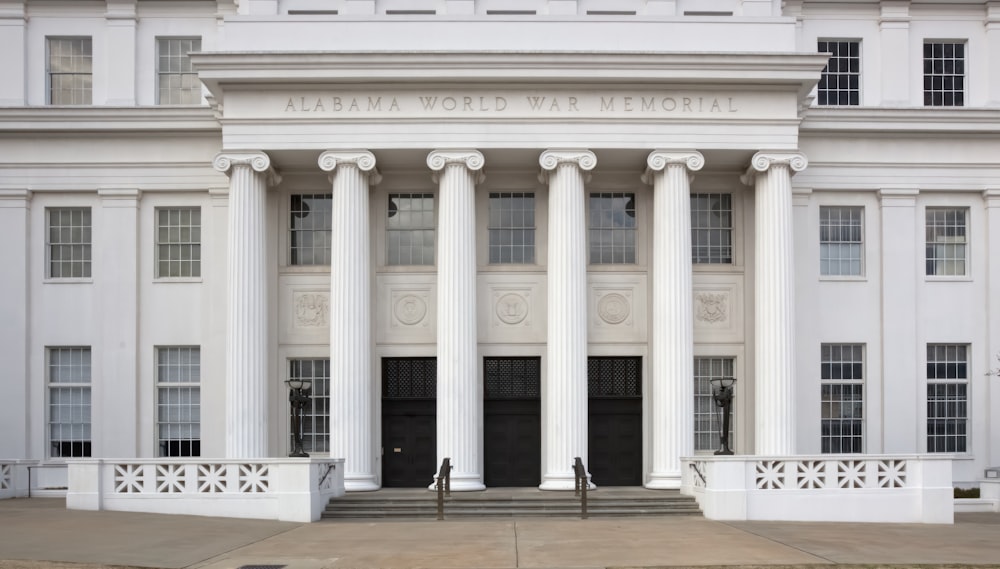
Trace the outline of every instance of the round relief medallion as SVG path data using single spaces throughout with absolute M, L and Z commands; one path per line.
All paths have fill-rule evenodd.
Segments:
M 602 296 L 598 302 L 598 313 L 602 320 L 610 324 L 620 324 L 628 318 L 630 311 L 629 302 L 623 295 L 616 293 L 611 293 Z
M 499 298 L 496 304 L 495 309 L 497 317 L 506 324 L 517 324 L 523 321 L 527 315 L 528 309 L 527 301 L 521 295 L 513 293 L 508 293 Z
M 397 300 L 395 307 L 395 314 L 397 319 L 402 323 L 408 325 L 413 325 L 418 323 L 424 319 L 427 311 L 426 303 L 420 298 L 414 295 L 407 295 Z

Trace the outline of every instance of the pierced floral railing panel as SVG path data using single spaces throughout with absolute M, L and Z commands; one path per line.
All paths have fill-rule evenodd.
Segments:
M 756 488 L 762 490 L 839 488 L 844 489 L 885 488 L 906 488 L 907 460 L 867 459 L 853 458 L 821 460 L 757 460 L 754 466 L 754 480 Z
M 185 493 L 232 494 L 267 493 L 271 491 L 270 469 L 268 464 L 246 463 L 230 463 L 226 464 L 210 463 L 169 463 L 161 464 L 139 463 L 119 463 L 113 465 L 114 479 L 114 494 L 181 494 Z
M 13 487 L 13 466 L 10 464 L 0 464 L 0 491 L 10 491 Z

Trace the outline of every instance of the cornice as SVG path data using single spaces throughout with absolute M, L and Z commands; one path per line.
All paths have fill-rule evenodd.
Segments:
M 1000 109 L 966 108 L 945 109 L 916 107 L 908 108 L 882 108 L 878 107 L 856 108 L 821 108 L 813 107 L 808 109 L 799 129 L 801 134 L 819 133 L 872 134 L 906 133 L 911 134 L 971 133 L 1000 134 Z
M 102 106 L 80 107 L 40 107 L 0 107 L 0 134 L 7 132 L 99 132 L 103 131 L 120 132 L 136 131 L 143 132 L 189 132 L 193 131 L 212 132 L 221 132 L 221 126 L 209 107 L 106 107 Z

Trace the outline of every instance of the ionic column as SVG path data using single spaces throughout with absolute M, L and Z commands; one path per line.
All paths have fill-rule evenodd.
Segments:
M 348 151 L 326 151 L 319 156 L 319 168 L 330 173 L 332 191 L 330 306 L 335 308 L 337 316 L 330 319 L 330 456 L 345 459 L 345 491 L 369 491 L 378 489 L 376 466 L 376 446 L 373 441 L 374 392 L 372 370 L 371 297 L 369 186 L 380 182 L 373 153 L 362 150 Z
M 549 217 L 547 295 L 547 327 L 546 385 L 544 391 L 543 460 L 541 490 L 572 490 L 574 486 L 573 460 L 580 456 L 586 466 L 588 459 L 587 324 L 587 240 L 585 210 L 585 184 L 589 177 L 586 173 L 596 166 L 596 156 L 588 150 L 547 150 L 540 155 L 541 172 L 539 179 L 549 184 Z
M 269 376 L 268 371 L 268 320 L 265 221 L 267 187 L 278 183 L 280 179 L 271 167 L 269 157 L 262 152 L 219 153 L 214 160 L 214 167 L 230 177 L 228 239 L 226 385 L 226 458 L 262 458 L 268 456 L 268 414 L 267 397 Z
M 652 470 L 645 487 L 656 489 L 675 489 L 681 486 L 681 456 L 691 456 L 693 449 L 693 338 L 690 191 L 691 172 L 701 169 L 704 164 L 704 157 L 696 151 L 673 152 L 655 151 L 648 156 L 647 169 L 642 181 L 654 185 L 652 287 L 652 339 L 650 346 L 652 376 L 650 380 L 652 423 Z
M 758 153 L 753 158 L 743 182 L 755 185 L 755 403 L 755 446 L 757 455 L 791 455 L 795 453 L 794 315 L 794 277 L 793 268 L 791 175 L 806 168 L 807 162 L 803 154 L 791 152 Z
M 477 356 L 475 216 L 475 187 L 485 179 L 481 171 L 484 164 L 483 154 L 475 150 L 435 150 L 428 155 L 427 162 L 439 187 L 437 342 L 437 465 L 446 457 L 451 457 L 451 490 L 485 490 L 480 464 L 481 447 L 482 399 L 478 387 Z

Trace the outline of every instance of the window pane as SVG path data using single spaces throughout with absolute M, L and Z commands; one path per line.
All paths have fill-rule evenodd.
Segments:
M 822 73 L 817 89 L 817 105 L 860 105 L 860 41 L 854 40 L 819 40 L 817 51 L 821 53 L 827 52 L 832 53 Z

